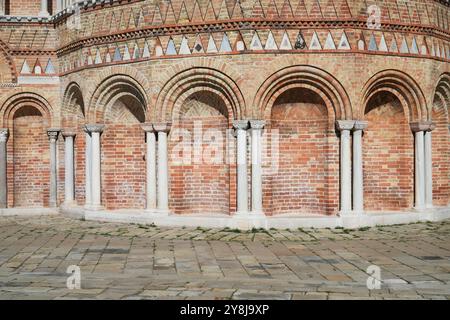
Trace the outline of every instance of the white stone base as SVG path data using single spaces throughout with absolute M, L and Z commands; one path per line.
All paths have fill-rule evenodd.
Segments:
M 282 214 L 271 216 L 250 213 L 237 215 L 213 214 L 188 214 L 182 215 L 154 210 L 127 209 L 119 210 L 97 210 L 87 209 L 83 207 L 63 206 L 59 208 L 12 208 L 0 209 L 0 215 L 6 216 L 49 215 L 61 213 L 73 218 L 109 222 L 154 224 L 159 226 L 225 228 L 248 230 L 254 228 L 275 229 L 320 228 L 331 228 L 342 227 L 350 229 L 380 225 L 404 224 L 422 221 L 437 221 L 450 219 L 450 207 L 437 207 L 420 211 L 413 209 L 401 212 L 374 212 L 354 213 L 348 212 L 339 216 L 308 215 L 302 214 Z
M 60 210 L 59 208 L 53 208 L 33 207 L 18 207 L 14 208 L 6 208 L 0 209 L 0 216 L 23 216 L 44 215 L 54 215 L 59 214 Z
M 188 214 L 182 215 L 163 212 L 132 209 L 122 210 L 100 210 L 94 211 L 81 208 L 77 210 L 73 208 L 68 210 L 63 208 L 61 210 L 62 213 L 80 217 L 82 212 L 84 213 L 83 217 L 87 220 L 92 220 L 110 222 L 153 224 L 160 226 L 223 228 L 227 227 L 248 230 L 254 228 L 262 228 L 267 229 L 274 228 L 278 229 L 315 228 L 331 228 L 342 227 L 350 229 L 380 225 L 404 224 L 422 221 L 437 221 L 446 219 L 450 219 L 450 207 L 436 207 L 429 210 L 418 212 L 414 210 L 402 212 L 369 212 L 354 214 L 348 213 L 341 216 L 308 215 L 300 214 L 286 214 L 271 216 L 267 216 L 249 213 L 245 215 L 199 214 Z

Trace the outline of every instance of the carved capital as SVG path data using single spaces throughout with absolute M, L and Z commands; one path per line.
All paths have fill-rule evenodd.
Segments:
M 61 133 L 63 137 L 74 137 L 76 136 L 76 132 L 70 129 L 63 129 Z
M 59 134 L 61 130 L 56 128 L 49 128 L 51 129 L 47 129 L 47 134 L 50 141 L 51 142 L 56 142 L 58 138 Z
M 105 125 L 103 124 L 89 124 L 85 125 L 85 131 L 89 133 L 98 132 L 98 133 L 102 133 L 105 127 Z
M 355 120 L 337 120 L 336 122 L 336 126 L 339 131 L 348 130 L 352 130 L 354 126 L 355 122 Z
M 430 122 L 426 121 L 418 121 L 416 122 L 412 122 L 410 123 L 410 127 L 412 131 L 413 132 L 428 131 L 428 130 L 430 127 Z
M 368 122 L 367 121 L 357 120 L 356 120 L 354 124 L 353 130 L 355 131 L 356 130 L 365 130 L 367 128 L 368 124 Z
M 233 128 L 237 130 L 247 130 L 249 127 L 249 121 L 247 120 L 234 120 L 233 123 Z
M 263 129 L 266 124 L 266 121 L 262 120 L 249 120 L 250 126 L 250 128 L 255 129 Z
M 157 132 L 163 132 L 168 133 L 170 131 L 171 127 L 171 123 L 153 123 L 153 129 Z
M 146 132 L 154 132 L 155 130 L 152 124 L 150 123 L 143 123 L 142 125 L 141 123 L 141 128 Z
M 430 121 L 429 122 L 429 128 L 426 130 L 430 132 L 436 129 L 436 124 L 434 122 Z
M 0 142 L 7 142 L 7 141 L 9 137 L 9 130 L 6 128 L 0 128 Z

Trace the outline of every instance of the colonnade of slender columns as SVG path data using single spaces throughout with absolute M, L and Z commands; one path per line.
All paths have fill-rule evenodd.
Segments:
M 237 165 L 237 215 L 256 214 L 263 214 L 262 195 L 262 131 L 266 123 L 261 120 L 238 120 L 233 122 L 237 141 L 236 155 Z M 357 214 L 364 211 L 362 134 L 367 125 L 366 121 L 350 120 L 338 120 L 335 125 L 340 132 L 340 211 L 341 215 L 352 213 Z M 146 142 L 146 210 L 165 213 L 169 213 L 169 181 L 167 140 L 171 125 L 167 123 L 146 123 L 141 126 L 145 132 Z M 415 209 L 429 208 L 433 206 L 432 177 L 432 132 L 435 126 L 432 122 L 411 122 L 411 126 L 415 139 Z M 90 209 L 102 209 L 101 196 L 101 145 L 100 138 L 105 126 L 101 124 L 89 124 L 85 126 L 86 186 L 86 207 Z M 75 205 L 75 186 L 74 145 L 75 133 L 63 130 L 62 134 L 65 139 L 65 205 Z M 47 129 L 50 146 L 50 192 L 49 203 L 50 207 L 57 207 L 57 140 L 61 129 Z M 7 208 L 7 143 L 10 132 L 5 128 L 0 128 L 0 208 Z M 249 205 L 247 161 L 248 149 L 247 130 L 251 130 L 251 209 Z
M 428 121 L 424 121 L 420 122 L 415 122 L 411 123 L 411 129 L 414 134 L 415 145 L 414 156 L 415 178 L 414 180 L 415 198 L 415 208 L 419 210 L 432 207 L 433 205 L 432 176 L 432 140 L 431 133 L 435 128 L 435 124 Z
M 157 199 L 157 209 L 159 213 L 169 213 L 169 200 L 168 195 L 169 195 L 168 172 L 168 145 L 167 147 L 168 134 L 170 130 L 171 125 L 168 123 L 160 123 L 152 125 L 157 135 Z
M 0 128 L 0 208 L 7 208 L 7 196 L 8 192 L 7 191 L 7 143 L 9 136 L 9 130 L 6 128 Z
M 65 151 L 64 155 L 65 159 L 65 193 L 64 206 L 71 206 L 75 205 L 75 185 L 74 181 L 75 177 L 74 152 L 74 141 L 76 134 L 70 131 L 63 131 L 62 134 L 64 138 L 65 142 Z
M 57 145 L 56 145 L 60 130 L 61 129 L 48 129 L 47 132 L 50 144 L 50 188 L 49 207 L 57 207 Z
M 101 147 L 100 138 L 105 126 L 102 124 L 89 124 L 85 126 L 85 132 L 87 132 L 90 137 L 86 137 L 86 201 L 86 207 L 90 209 L 97 210 L 102 209 L 101 196 Z
M 47 1 L 49 0 L 41 0 L 41 6 L 39 14 L 39 16 L 46 17 L 50 15 L 48 9 L 48 3 Z

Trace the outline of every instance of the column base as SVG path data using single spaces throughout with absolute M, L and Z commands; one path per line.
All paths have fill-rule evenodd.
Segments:
M 337 215 L 340 217 L 350 216 L 354 216 L 354 214 L 355 216 L 354 211 L 350 210 L 340 210 Z
M 171 214 L 170 210 L 166 209 L 149 208 L 144 210 L 144 215 L 147 216 L 152 216 L 165 217 L 170 215 Z
M 74 200 L 70 201 L 66 201 L 61 204 L 61 208 L 68 208 L 75 207 L 77 206 L 77 202 Z
M 236 211 L 234 214 L 234 216 L 248 216 L 250 213 L 250 211 Z
M 263 211 L 261 210 L 252 210 L 254 211 L 250 211 L 249 214 L 250 215 L 253 217 L 259 217 L 257 216 L 265 217 L 265 215 Z
M 94 205 L 90 204 L 92 205 L 85 205 L 84 208 L 85 210 L 92 211 L 99 211 L 107 209 L 104 207 L 106 206 L 100 205 Z
M 38 16 L 41 17 L 48 17 L 50 16 L 49 12 L 45 11 L 40 11 L 42 12 L 39 12 Z

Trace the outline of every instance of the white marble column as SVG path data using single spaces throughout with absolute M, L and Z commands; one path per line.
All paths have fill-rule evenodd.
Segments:
M 75 181 L 74 183 L 75 178 L 74 165 L 74 141 L 76 134 L 70 131 L 63 131 L 62 134 L 65 140 L 65 195 L 64 206 L 71 206 L 75 205 Z
M 157 140 L 158 148 L 157 153 L 158 157 L 157 164 L 158 167 L 157 172 L 157 209 L 159 213 L 169 213 L 169 195 L 168 172 L 168 145 L 167 147 L 168 134 L 170 130 L 170 123 L 159 123 L 157 124 L 153 124 L 153 128 L 157 133 Z
M 236 214 L 248 214 L 248 189 L 247 166 L 247 130 L 249 125 L 247 120 L 237 120 L 233 122 L 233 126 L 236 131 L 237 143 L 237 149 L 236 147 L 237 155 L 236 159 L 237 161 L 237 209 Z
M 428 129 L 424 133 L 424 150 L 425 172 L 425 207 L 429 208 L 433 207 L 433 180 L 432 157 L 432 132 L 436 127 L 435 123 L 430 122 Z
M 429 125 L 423 122 L 415 122 L 411 124 L 411 129 L 414 133 L 415 139 L 415 195 L 415 208 L 419 210 L 425 208 L 425 161 L 424 138 L 424 131 L 428 129 Z
M 362 140 L 363 129 L 367 128 L 368 123 L 365 121 L 355 121 L 353 129 L 353 189 L 353 209 L 354 213 L 362 213 L 364 209 L 363 177 Z
M 0 128 L 0 208 L 7 208 L 7 197 L 8 193 L 7 192 L 7 143 L 9 136 L 9 130 L 6 128 Z
M 105 126 L 102 124 L 90 124 L 85 126 L 87 130 L 91 135 L 91 202 L 90 209 L 99 210 L 103 208 L 101 202 L 101 149 L 100 136 L 103 131 Z
M 156 140 L 155 131 L 152 124 L 146 123 L 141 125 L 146 134 L 146 210 L 152 211 L 156 209 L 157 199 L 156 200 L 157 192 L 157 188 L 156 165 Z
M 91 185 L 92 179 L 91 171 L 92 167 L 92 138 L 89 131 L 88 131 L 86 127 L 84 128 L 85 134 L 85 207 L 88 208 L 92 205 L 92 183 Z
M 61 129 L 56 129 L 52 128 L 47 130 L 47 134 L 49 139 L 50 145 L 50 188 L 49 207 L 57 207 L 57 145 L 56 145 L 60 130 Z
M 47 1 L 49 0 L 41 0 L 41 9 L 39 13 L 39 16 L 44 17 L 50 16 L 49 15 L 48 9 L 48 5 Z
M 261 120 L 249 120 L 250 125 L 252 138 L 251 140 L 252 144 L 252 149 L 251 153 L 252 159 L 252 184 L 251 182 L 252 190 L 252 214 L 263 214 L 262 191 L 262 130 L 265 125 L 265 121 Z
M 352 173 L 351 170 L 351 139 L 350 132 L 353 128 L 355 121 L 351 120 L 337 120 L 337 127 L 340 132 L 340 213 L 343 215 L 351 213 L 351 204 L 352 198 L 351 189 L 352 191 L 351 178 Z

